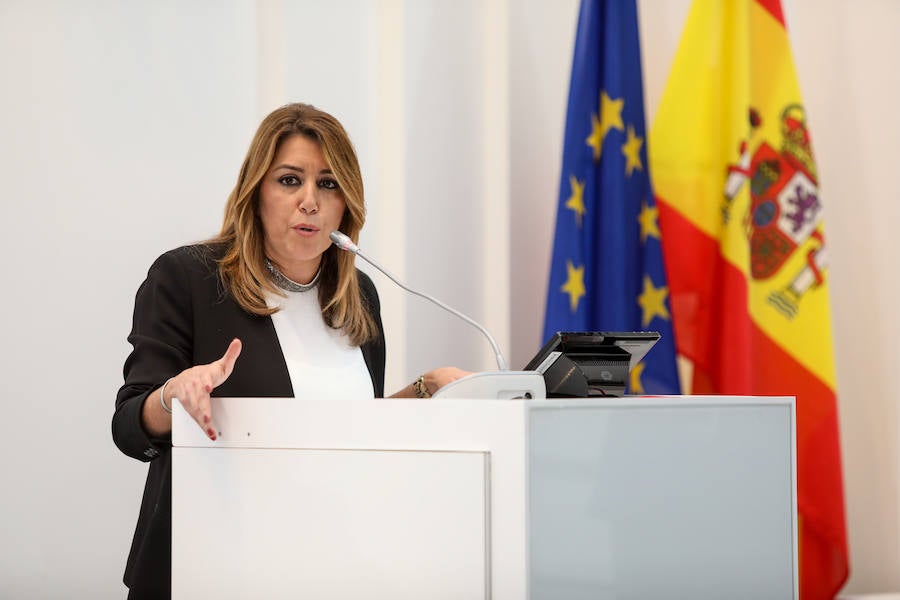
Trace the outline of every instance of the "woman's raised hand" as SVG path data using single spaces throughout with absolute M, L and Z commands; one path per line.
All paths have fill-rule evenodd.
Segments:
M 212 418 L 210 396 L 212 390 L 224 383 L 231 374 L 236 360 L 240 354 L 242 346 L 241 341 L 235 337 L 228 347 L 225 353 L 220 359 L 208 364 L 195 366 L 182 372 L 169 381 L 165 389 L 165 395 L 169 397 L 168 401 L 170 406 L 173 399 L 177 399 L 188 413 L 205 432 L 210 439 L 216 440 L 216 433 L 211 424 Z

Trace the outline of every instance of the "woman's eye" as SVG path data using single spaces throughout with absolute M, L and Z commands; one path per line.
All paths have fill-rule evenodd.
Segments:
M 333 179 L 324 179 L 319 182 L 319 186 L 325 189 L 332 190 L 338 190 L 339 186 L 337 181 Z
M 300 179 L 293 175 L 286 175 L 279 178 L 279 182 L 284 185 L 293 186 L 300 184 Z

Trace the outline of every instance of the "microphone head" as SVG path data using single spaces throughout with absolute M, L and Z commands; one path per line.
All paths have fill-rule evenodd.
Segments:
M 358 246 L 345 234 L 339 231 L 332 231 L 329 236 L 333 244 L 343 250 L 356 254 L 359 250 Z

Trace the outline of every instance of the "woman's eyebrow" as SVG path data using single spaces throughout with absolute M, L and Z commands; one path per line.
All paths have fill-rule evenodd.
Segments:
M 284 163 L 285 164 L 276 165 L 278 166 L 274 167 L 275 170 L 280 169 L 287 169 L 300 172 L 305 172 L 303 168 L 301 167 L 295 166 L 290 164 Z
M 304 174 L 306 170 L 301 167 L 285 163 L 283 163 L 274 167 L 274 170 L 282 169 L 286 169 L 299 172 Z M 332 175 L 333 173 L 331 169 L 327 168 L 320 170 L 318 174 L 327 174 Z

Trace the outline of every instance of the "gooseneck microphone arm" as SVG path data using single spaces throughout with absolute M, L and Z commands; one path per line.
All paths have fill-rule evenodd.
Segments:
M 338 248 L 352 253 L 363 259 L 381 272 L 401 288 L 433 303 L 463 320 L 477 329 L 487 338 L 495 354 L 498 369 L 502 371 L 509 371 L 508 366 L 495 340 L 485 328 L 472 319 L 431 296 L 408 287 L 386 270 L 379 264 L 362 253 L 357 245 L 346 235 L 338 231 L 332 231 L 329 238 Z

